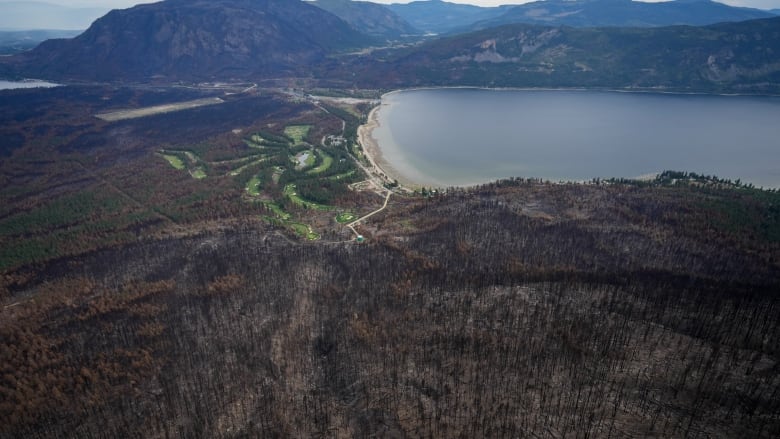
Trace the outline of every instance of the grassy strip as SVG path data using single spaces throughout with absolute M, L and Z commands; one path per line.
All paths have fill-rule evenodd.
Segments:
M 295 205 L 306 208 L 325 211 L 334 210 L 334 207 L 320 204 L 308 201 L 302 198 L 297 194 L 296 189 L 296 185 L 293 183 L 291 183 L 286 185 L 283 192 Z
M 278 204 L 271 202 L 263 202 L 263 205 L 274 213 L 277 217 L 283 221 L 290 221 L 291 215 L 283 210 Z
M 172 155 L 165 154 L 161 154 L 161 156 L 167 160 L 172 167 L 178 170 L 184 170 L 185 166 L 183 162 L 179 157 Z
M 354 214 L 350 212 L 343 212 L 339 214 L 338 214 L 335 218 L 338 223 L 343 224 L 349 223 L 356 220 L 357 218 L 358 217 Z
M 274 183 L 274 184 L 278 184 L 280 179 L 280 178 L 285 171 L 284 167 L 277 166 L 273 168 L 276 169 L 272 175 L 272 179 Z
M 320 235 L 313 231 L 311 227 L 305 224 L 299 223 L 289 223 L 289 227 L 297 234 L 309 240 L 315 240 L 320 239 Z
M 267 157 L 263 157 L 263 158 L 256 160 L 241 166 L 229 172 L 230 177 L 231 176 L 236 176 L 238 175 L 248 168 L 255 165 L 263 162 L 267 160 Z
M 249 195 L 254 196 L 260 196 L 260 189 L 261 181 L 259 175 L 254 175 L 246 185 L 246 190 Z
M 319 150 L 317 152 L 323 160 L 321 165 L 307 172 L 309 174 L 319 174 L 324 172 L 328 170 L 332 166 L 333 162 L 333 158 L 329 155 L 323 151 Z
M 277 204 L 270 202 L 263 202 L 264 205 L 273 212 L 276 217 L 264 216 L 261 218 L 270 223 L 279 226 L 288 227 L 300 236 L 310 240 L 315 240 L 320 239 L 321 235 L 313 231 L 311 226 L 301 223 L 290 221 L 292 215 L 286 212 Z
M 352 176 L 356 173 L 356 170 L 351 170 L 349 172 L 328 177 L 327 179 L 329 180 L 333 180 L 337 181 L 339 180 L 346 179 Z
M 312 125 L 291 125 L 284 128 L 284 134 L 293 140 L 294 144 L 302 143 L 307 136 Z
M 202 168 L 197 168 L 191 171 L 190 170 L 190 174 L 193 178 L 198 179 L 203 179 L 207 178 L 207 174 L 205 172 Z

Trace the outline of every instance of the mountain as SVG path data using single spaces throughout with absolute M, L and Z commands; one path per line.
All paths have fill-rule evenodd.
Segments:
M 139 5 L 129 9 L 112 11 L 95 22 L 86 32 L 71 40 L 48 40 L 32 51 L 11 60 L 23 75 L 56 79 L 77 78 L 83 80 L 141 80 L 157 77 L 184 79 L 198 79 L 277 75 L 306 75 L 311 64 L 320 61 L 332 52 L 361 46 L 370 42 L 370 38 L 356 31 L 336 16 L 305 2 L 297 0 L 169 0 L 158 3 Z
M 584 27 L 611 26 L 634 27 L 644 27 L 678 25 L 692 25 L 699 26 L 723 22 L 733 22 L 772 17 L 771 13 L 757 9 L 734 7 L 708 0 L 680 0 L 652 3 L 627 0 L 548 0 L 528 3 L 510 8 L 503 15 L 480 21 L 469 27 L 473 30 L 517 23 L 530 23 Z
M 384 5 L 363 1 L 341 0 L 317 0 L 311 3 L 337 16 L 361 32 L 372 36 L 389 39 L 396 39 L 403 36 L 421 33 L 409 23 Z
M 55 38 L 71 38 L 76 36 L 82 31 L 74 30 L 30 30 L 28 31 L 0 31 L 0 55 L 4 55 L 13 54 L 29 50 L 35 47 L 43 41 Z
M 438 0 L 431 0 L 427 1 L 416 1 L 405 4 L 391 4 L 387 7 L 419 30 L 437 34 L 443 34 L 459 28 L 463 28 L 479 21 L 487 20 L 499 16 L 509 9 L 509 6 L 491 7 L 480 7 L 472 5 L 451 3 Z
M 780 15 L 780 9 L 773 9 L 769 11 L 771 13 L 776 15 Z
M 780 87 L 780 17 L 736 23 L 725 23 L 703 27 L 679 26 L 652 28 L 588 28 L 556 27 L 522 24 L 511 25 L 435 40 L 403 52 L 376 54 L 373 64 L 360 70 L 365 61 L 354 65 L 348 70 L 367 85 L 387 87 L 429 85 L 448 85 L 534 87 L 601 87 L 741 92 L 745 91 L 778 93 Z
M 94 7 L 90 8 L 66 6 L 34 1 L 0 1 L 0 30 L 60 29 L 75 30 L 86 30 L 94 20 L 108 12 L 111 8 L 105 7 Z

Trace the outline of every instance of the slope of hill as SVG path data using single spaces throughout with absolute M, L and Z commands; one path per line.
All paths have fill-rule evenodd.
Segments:
M 466 4 L 459 4 L 437 0 L 417 1 L 409 3 L 393 3 L 387 7 L 418 29 L 427 32 L 438 34 L 446 33 L 459 28 L 463 28 L 479 21 L 486 20 L 499 16 L 510 8 L 509 6 L 493 7 L 482 7 Z
M 313 4 L 337 16 L 348 23 L 356 29 L 368 35 L 389 39 L 396 39 L 403 36 L 419 34 L 421 32 L 384 5 L 377 4 L 365 1 L 339 0 L 315 0 Z
M 153 77 L 184 79 L 224 78 L 286 74 L 304 74 L 311 64 L 323 59 L 330 52 L 363 45 L 369 38 L 353 29 L 338 17 L 307 3 L 296 0 L 228 0 L 206 1 L 170 0 L 158 3 L 141 5 L 125 10 L 115 10 L 98 20 L 83 34 L 71 40 L 50 40 L 15 61 L 24 74 L 50 78 L 73 78 L 92 80 L 145 79 Z
M 475 23 L 470 29 L 482 29 L 517 23 L 530 23 L 584 27 L 610 26 L 637 27 L 680 25 L 705 25 L 723 22 L 733 22 L 772 17 L 769 12 L 756 9 L 734 7 L 708 0 L 677 0 L 654 3 L 626 0 L 545 0 L 525 4 L 513 7 L 500 16 Z
M 519 24 L 490 29 L 433 41 L 402 53 L 386 53 L 360 75 L 367 83 L 388 86 L 447 85 L 502 86 L 661 88 L 678 90 L 778 92 L 780 81 L 780 17 L 736 23 L 727 23 L 703 27 L 680 26 L 657 28 L 587 28 L 553 27 Z M 357 73 L 360 66 L 356 63 L 351 70 Z M 378 78 L 377 71 L 384 71 L 384 75 Z

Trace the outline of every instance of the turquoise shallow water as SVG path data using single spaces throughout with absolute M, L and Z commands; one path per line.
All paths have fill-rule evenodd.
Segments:
M 613 177 L 640 177 L 666 170 L 690 171 L 748 182 L 765 187 L 780 187 L 780 97 L 683 95 L 589 91 L 434 89 L 397 92 L 386 95 L 378 114 L 380 126 L 371 133 L 377 141 L 385 160 L 406 179 L 420 184 L 440 187 L 476 184 L 512 176 L 574 181 Z

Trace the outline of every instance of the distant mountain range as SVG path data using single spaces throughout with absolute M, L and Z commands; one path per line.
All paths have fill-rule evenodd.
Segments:
M 678 26 L 647 28 L 581 28 L 515 24 L 439 39 L 405 50 L 376 54 L 372 65 L 362 59 L 347 68 L 364 86 L 400 87 L 440 85 L 465 85 L 489 87 L 595 87 L 701 91 L 756 92 L 780 93 L 780 17 L 736 23 L 723 23 L 704 27 Z
M 652 3 L 628 0 L 548 0 L 528 3 L 510 8 L 501 15 L 473 23 L 465 28 L 472 30 L 483 29 L 509 24 L 524 23 L 586 27 L 618 26 L 623 27 L 647 27 L 677 25 L 694 25 L 699 26 L 724 22 L 733 22 L 772 17 L 772 13 L 757 9 L 734 7 L 708 0 L 680 0 Z
M 439 0 L 426 0 L 424 1 L 415 1 L 408 3 L 394 3 L 386 6 L 391 10 L 419 30 L 429 33 L 441 34 L 448 33 L 454 30 L 465 28 L 477 22 L 491 19 L 500 16 L 513 6 L 483 7 L 466 4 L 451 3 Z
M 452 3 L 437 0 L 411 2 L 407 4 L 392 4 L 387 7 L 416 27 L 424 31 L 440 34 L 461 33 L 509 24 L 525 23 L 585 27 L 618 26 L 627 27 L 646 27 L 684 24 L 693 25 L 705 25 L 723 22 L 732 22 L 771 17 L 774 13 L 757 9 L 734 7 L 708 0 L 679 0 L 651 3 L 628 0 L 553 0 L 539 1 L 518 5 L 508 5 L 497 7 L 482 7 Z
M 386 6 L 365 1 L 341 0 L 315 0 L 313 4 L 341 18 L 357 30 L 369 35 L 384 39 L 397 39 L 402 37 L 420 34 L 421 32 Z
M 94 20 L 107 13 L 111 9 L 107 7 L 79 7 L 67 6 L 35 1 L 0 1 L 0 30 L 33 30 L 52 29 L 83 30 L 88 28 Z
M 319 5 L 297 0 L 169 0 L 108 13 L 77 38 L 47 41 L 31 51 L 11 57 L 0 57 L 0 74 L 57 80 L 122 81 L 190 81 L 303 77 L 330 83 L 385 88 L 424 85 L 444 85 L 651 88 L 708 91 L 780 92 L 780 17 L 699 27 L 685 26 L 653 27 L 582 27 L 512 24 L 401 47 L 358 51 L 406 30 L 403 20 L 369 4 L 324 0 Z M 322 8 L 332 8 L 358 26 L 359 16 L 372 17 L 372 25 L 367 18 L 360 33 L 344 20 Z M 625 0 L 612 0 L 607 3 L 626 6 Z M 578 4 L 597 4 L 606 0 L 592 0 Z M 443 2 L 432 1 L 430 7 L 442 7 Z M 696 0 L 684 4 L 713 4 Z
M 43 41 L 50 39 L 65 38 L 72 38 L 83 32 L 79 30 L 29 30 L 27 31 L 0 31 L 0 55 L 14 54 L 29 50 L 37 46 Z

